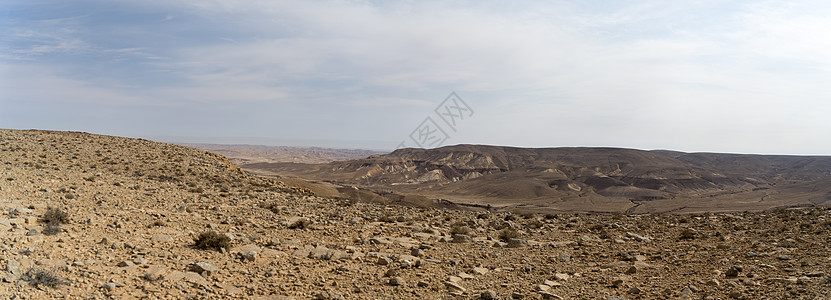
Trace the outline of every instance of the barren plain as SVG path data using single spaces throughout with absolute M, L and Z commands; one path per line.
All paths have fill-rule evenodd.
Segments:
M 72 132 L 0 130 L 0 295 L 12 299 L 70 298 L 75 299 L 607 299 L 828 299 L 831 288 L 831 209 L 819 206 L 749 212 L 670 214 L 531 213 L 508 211 L 477 211 L 394 205 L 316 196 L 308 189 L 291 187 L 276 179 L 249 175 L 221 156 L 187 147 L 142 140 Z

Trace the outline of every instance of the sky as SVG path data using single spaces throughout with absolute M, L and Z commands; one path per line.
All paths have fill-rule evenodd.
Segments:
M 706 152 L 831 155 L 831 1 L 423 1 L 89 0 L 67 1 L 7 0 L 0 2 L 0 128 L 68 130 L 178 142 L 233 143 L 354 148 L 390 150 L 400 147 L 431 147 L 454 144 L 485 144 L 527 147 L 602 146 Z

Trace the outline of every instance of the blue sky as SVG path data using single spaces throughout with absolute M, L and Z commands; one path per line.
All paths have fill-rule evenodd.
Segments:
M 568 146 L 607 146 L 694 151 L 831 155 L 831 38 L 831 4 L 825 1 L 301 1 L 236 1 L 216 0 L 182 1 L 61 1 L 13 0 L 0 3 L 0 128 L 71 130 L 173 141 L 393 149 L 403 141 L 413 147 L 409 136 L 427 117 L 440 120 L 434 109 L 454 90 L 475 112 L 447 131 L 447 144 L 470 143 L 539 147 Z

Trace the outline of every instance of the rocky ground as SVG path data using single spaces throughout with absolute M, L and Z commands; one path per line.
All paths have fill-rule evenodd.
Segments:
M 67 132 L 0 130 L 0 295 L 13 299 L 69 298 L 168 299 L 194 298 L 299 299 L 704 299 L 828 299 L 831 292 L 831 210 L 824 208 L 746 213 L 682 215 L 621 215 L 496 213 L 382 205 L 318 197 L 271 179 L 247 175 L 221 156 L 185 147 L 140 140 Z M 197 248 L 195 239 L 207 232 L 217 233 L 202 241 L 209 249 Z

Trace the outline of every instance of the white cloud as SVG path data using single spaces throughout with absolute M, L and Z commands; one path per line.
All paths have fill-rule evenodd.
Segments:
M 831 145 L 819 138 L 831 124 L 816 112 L 829 108 L 826 83 L 831 81 L 831 40 L 820 38 L 831 29 L 830 6 L 817 2 L 800 2 L 796 5 L 773 2 L 736 3 L 723 1 L 610 3 L 606 5 L 582 2 L 448 2 L 284 1 L 209 1 L 122 2 L 159 15 L 152 22 L 168 27 L 157 35 L 159 27 L 135 28 L 136 45 L 111 45 L 100 39 L 81 38 L 73 32 L 57 29 L 84 25 L 79 18 L 69 25 L 42 26 L 20 39 L 42 40 L 17 49 L 32 57 L 65 56 L 67 67 L 41 78 L 17 79 L 21 85 L 56 85 L 73 94 L 69 99 L 119 99 L 115 103 L 188 107 L 247 107 L 256 111 L 262 103 L 291 102 L 333 116 L 376 116 L 382 107 L 393 128 L 399 127 L 403 136 L 411 130 L 412 106 L 428 109 L 453 89 L 478 109 L 476 118 L 500 122 L 478 122 L 454 138 L 484 143 L 509 143 L 517 145 L 583 144 L 670 148 L 757 151 L 831 151 Z M 82 52 L 125 62 L 125 71 L 111 81 L 57 75 L 72 73 L 72 54 Z M 176 79 L 169 84 L 148 84 L 143 82 L 158 73 Z M 320 132 L 355 129 L 346 125 L 342 128 L 309 127 Z M 177 41 L 165 43 L 156 42 L 156 38 Z M 39 97 L 54 96 L 43 91 Z

